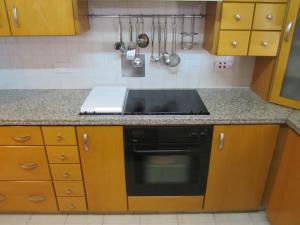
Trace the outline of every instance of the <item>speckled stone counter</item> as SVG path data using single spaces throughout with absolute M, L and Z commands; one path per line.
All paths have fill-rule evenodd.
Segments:
M 300 110 L 296 110 L 288 117 L 287 124 L 292 128 L 300 135 Z
M 91 90 L 0 90 L 0 125 L 180 125 L 203 124 L 250 124 L 273 123 L 284 124 L 291 115 L 293 119 L 289 120 L 289 124 L 294 124 L 293 128 L 300 127 L 299 121 L 299 117 L 293 115 L 293 110 L 283 107 L 268 103 L 262 100 L 248 88 L 236 88 L 232 89 L 199 89 L 199 93 L 208 109 L 211 115 L 189 115 L 185 116 L 179 115 L 175 116 L 161 115 L 146 116 L 132 115 L 79 115 L 79 111 L 80 107 Z

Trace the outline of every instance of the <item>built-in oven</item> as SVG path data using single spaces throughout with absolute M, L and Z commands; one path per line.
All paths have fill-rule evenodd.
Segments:
M 127 192 L 129 196 L 177 196 L 200 195 L 204 195 L 205 193 L 210 156 L 212 133 L 212 126 L 182 127 L 125 127 L 124 130 L 126 169 L 126 174 Z

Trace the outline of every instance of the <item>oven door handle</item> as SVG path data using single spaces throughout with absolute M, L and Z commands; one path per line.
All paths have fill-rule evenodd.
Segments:
M 142 154 L 145 153 L 163 153 L 161 154 L 168 153 L 183 153 L 188 151 L 184 150 L 162 150 L 156 149 L 158 150 L 139 150 L 134 148 L 133 151 L 133 152 Z

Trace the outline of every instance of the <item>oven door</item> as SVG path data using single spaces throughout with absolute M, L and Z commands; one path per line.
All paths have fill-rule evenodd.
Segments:
M 203 143 L 205 144 L 189 145 L 182 145 L 178 144 L 172 145 L 171 144 L 165 145 L 130 145 L 126 146 L 126 169 L 127 191 L 129 196 L 155 196 L 204 195 L 206 184 L 208 171 L 208 167 L 210 155 L 210 143 Z

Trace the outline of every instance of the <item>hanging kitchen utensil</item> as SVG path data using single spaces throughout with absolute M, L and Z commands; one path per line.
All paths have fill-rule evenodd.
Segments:
M 144 20 L 142 16 L 141 19 L 141 23 L 142 29 L 142 33 L 138 35 L 138 39 L 137 43 L 140 48 L 146 48 L 149 44 L 149 39 L 148 35 L 144 32 Z
M 181 40 L 181 49 L 192 49 L 195 43 L 194 42 L 194 36 L 199 34 L 197 33 L 195 33 L 195 17 L 194 15 L 191 19 L 191 31 L 189 32 L 184 32 L 184 17 L 182 17 L 182 23 Z M 184 38 L 187 37 L 191 39 L 188 41 L 184 41 Z
M 152 18 L 152 22 L 151 37 L 151 56 L 150 61 L 151 63 L 155 62 L 154 53 L 154 48 L 155 34 L 155 30 L 154 15 Z
M 176 38 L 176 19 L 174 16 L 173 20 L 172 33 L 172 54 L 170 56 L 170 63 L 168 64 L 170 67 L 174 67 L 178 65 L 179 64 L 181 60 L 179 55 L 176 52 L 176 50 L 177 46 L 176 48 L 177 43 Z
M 126 51 L 125 45 L 123 41 L 123 34 L 122 23 L 120 15 L 119 16 L 119 42 L 116 42 L 115 44 L 115 48 L 116 50 L 120 50 L 123 53 L 127 52 Z
M 158 17 L 158 56 L 155 57 L 155 62 L 159 62 L 161 58 L 161 28 L 160 17 Z
M 165 15 L 164 30 L 164 50 L 162 54 L 163 61 L 167 66 L 170 62 L 170 55 L 167 51 L 167 30 L 168 32 L 167 27 L 167 18 Z
M 132 18 L 130 15 L 129 20 L 129 40 L 128 49 L 126 53 L 126 59 L 129 60 L 134 60 L 136 53 L 136 42 L 133 42 L 133 31 Z
M 136 21 L 136 52 L 133 62 L 132 60 L 132 64 L 134 68 L 138 68 L 143 67 L 144 63 L 142 59 L 139 55 L 139 48 L 138 41 L 139 25 L 139 19 L 137 16 Z

